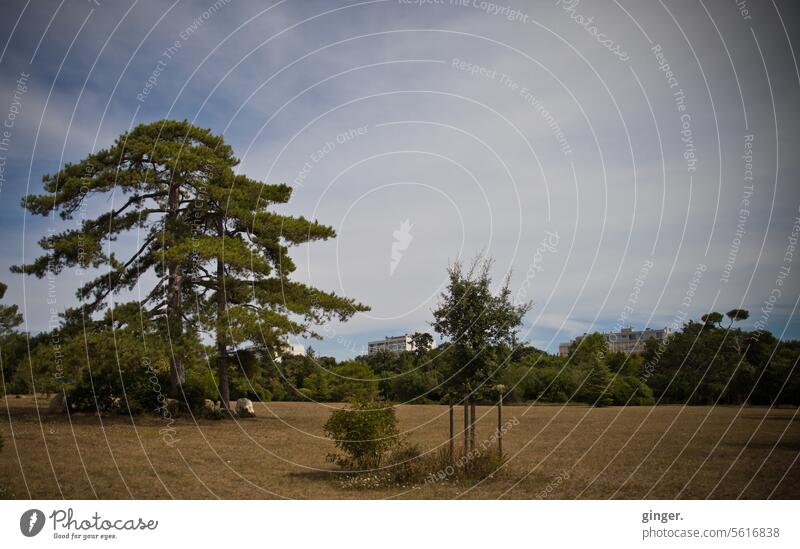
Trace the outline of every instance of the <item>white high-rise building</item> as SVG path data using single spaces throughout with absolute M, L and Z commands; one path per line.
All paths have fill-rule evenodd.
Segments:
M 372 354 L 382 350 L 393 352 L 409 352 L 415 350 L 411 335 L 407 334 L 396 336 L 387 336 L 382 340 L 368 342 L 368 353 Z M 436 348 L 435 340 L 430 347 L 432 348 Z
M 639 354 L 643 353 L 645 349 L 645 342 L 650 339 L 655 338 L 662 340 L 666 339 L 671 333 L 670 328 L 654 329 L 649 328 L 642 330 L 634 330 L 630 327 L 626 328 L 622 328 L 619 332 L 606 332 L 601 334 L 608 343 L 609 348 L 609 352 L 619 352 Z M 585 337 L 591 334 L 584 334 L 575 338 L 571 342 L 559 343 L 559 355 L 563 357 L 569 356 L 571 346 L 578 343 Z

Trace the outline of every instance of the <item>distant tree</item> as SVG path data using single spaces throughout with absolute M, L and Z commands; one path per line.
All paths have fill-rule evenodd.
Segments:
M 749 316 L 749 311 L 742 309 L 732 309 L 725 314 L 729 319 L 730 322 L 728 328 L 732 326 L 734 322 L 746 320 Z
M 416 332 L 411 337 L 412 345 L 415 353 L 418 357 L 422 356 L 432 348 L 434 341 L 432 336 L 426 332 Z
M 603 407 L 612 404 L 613 400 L 611 392 L 611 388 L 612 376 L 607 366 L 603 360 L 596 360 L 589 368 L 588 373 L 581 391 L 586 401 L 597 407 Z
M 587 402 L 595 406 L 605 406 L 612 403 L 612 398 L 610 388 L 612 377 L 608 364 L 609 346 L 605 338 L 602 334 L 595 332 L 582 338 L 578 343 L 574 344 L 569 359 L 578 376 L 583 382 L 578 389 L 577 396 L 581 401 Z
M 331 391 L 332 398 L 337 401 L 372 401 L 378 396 L 378 380 L 368 365 L 363 361 L 346 361 L 332 368 Z
M 25 336 L 17 332 L 16 328 L 20 326 L 23 320 L 22 316 L 18 311 L 17 305 L 0 305 L 0 375 L 2 375 L 2 384 L 0 390 L 4 389 L 16 392 L 17 387 L 12 386 L 12 380 L 17 369 L 26 354 L 27 349 Z M 4 298 L 7 288 L 5 284 L 0 282 L 0 299 Z
M 605 338 L 602 334 L 596 332 L 582 337 L 580 341 L 572 344 L 570 351 L 570 360 L 576 364 L 592 364 L 597 360 L 603 360 L 609 352 L 609 345 Z
M 0 337 L 4 337 L 10 335 L 23 321 L 22 316 L 18 311 L 18 305 L 0 305 Z M 0 299 L 3 299 L 7 290 L 7 285 L 1 282 L 0 283 Z
M 331 391 L 330 382 L 332 375 L 320 367 L 318 370 L 305 378 L 303 385 L 304 392 L 312 399 L 323 402 L 331 400 Z
M 717 327 L 720 325 L 724 318 L 722 314 L 718 312 L 712 312 L 702 315 L 701 319 L 704 323 L 710 327 Z

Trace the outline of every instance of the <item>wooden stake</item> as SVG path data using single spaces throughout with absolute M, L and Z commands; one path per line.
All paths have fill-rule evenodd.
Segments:
M 471 424 L 470 428 L 471 442 L 471 448 L 473 451 L 476 447 L 476 404 L 473 398 L 470 406 L 471 414 Z
M 469 431 L 469 406 L 468 401 L 466 398 L 464 401 L 464 450 L 467 454 L 470 450 L 469 446 L 470 442 Z
M 503 454 L 503 426 L 502 422 L 503 404 L 503 396 L 501 391 L 499 398 L 497 407 L 498 411 L 498 447 L 500 456 L 504 455 Z

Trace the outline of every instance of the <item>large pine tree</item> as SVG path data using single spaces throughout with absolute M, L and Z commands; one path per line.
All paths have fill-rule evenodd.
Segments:
M 187 324 L 213 330 L 217 345 L 221 399 L 228 404 L 227 369 L 232 348 L 250 341 L 271 351 L 279 349 L 288 334 L 310 334 L 309 325 L 335 316 L 342 319 L 367 308 L 351 300 L 289 281 L 289 275 L 294 269 L 286 246 L 334 237 L 333 229 L 299 218 L 268 212 L 270 206 L 287 202 L 292 190 L 284 185 L 267 185 L 233 173 L 238 161 L 222 138 L 186 122 L 166 120 L 138 126 L 119 137 L 111 147 L 92 154 L 79 162 L 65 165 L 58 173 L 44 177 L 44 194 L 25 196 L 22 205 L 32 213 L 45 216 L 58 213 L 65 221 L 80 217 L 75 227 L 39 241 L 46 253 L 28 265 L 17 266 L 13 270 L 41 276 L 73 267 L 98 268 L 100 273 L 77 291 L 82 304 L 91 314 L 103 308 L 111 295 L 134 287 L 148 271 L 156 273 L 157 281 L 140 303 L 147 314 L 167 317 L 167 334 L 171 341 L 179 342 Z M 108 251 L 109 245 L 127 233 L 137 233 L 139 244 L 122 258 Z M 178 393 L 185 378 L 181 357 L 173 352 L 170 375 L 173 393 Z M 96 196 L 119 205 L 94 218 L 87 216 Z
M 335 318 L 346 320 L 355 313 L 369 309 L 353 300 L 317 289 L 289 279 L 296 267 L 288 254 L 288 247 L 335 237 L 333 228 L 303 218 L 270 211 L 274 206 L 287 203 L 293 190 L 284 184 L 264 184 L 228 170 L 209 182 L 192 204 L 192 216 L 203 229 L 203 235 L 183 244 L 192 248 L 173 250 L 177 257 L 183 257 L 192 252 L 195 262 L 190 282 L 196 289 L 196 306 L 200 323 L 215 334 L 219 390 L 223 406 L 227 406 L 229 394 L 228 369 L 236 355 L 233 351 L 253 344 L 273 357 L 283 349 L 288 335 L 315 335 L 311 326 Z

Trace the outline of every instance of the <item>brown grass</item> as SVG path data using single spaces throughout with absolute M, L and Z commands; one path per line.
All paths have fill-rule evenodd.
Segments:
M 796 409 L 681 407 L 675 406 L 595 409 L 577 406 L 506 406 L 504 416 L 520 420 L 505 437 L 507 464 L 492 480 L 465 483 L 449 481 L 376 489 L 348 489 L 335 479 L 325 457 L 334 447 L 321 433 L 332 406 L 307 403 L 257 403 L 257 418 L 239 421 L 194 420 L 188 416 L 175 421 L 175 446 L 166 445 L 158 431 L 166 426 L 162 419 L 149 415 L 137 417 L 78 415 L 45 416 L 46 400 L 38 398 L 42 416 L 38 416 L 33 397 L 7 398 L 1 403 L 7 416 L 0 426 L 5 445 L 0 452 L 0 496 L 7 498 L 316 498 L 558 498 L 800 498 L 800 416 Z M 447 407 L 434 405 L 401 406 L 397 412 L 408 441 L 432 452 L 447 444 Z M 479 406 L 478 441 L 489 438 L 497 424 L 494 409 Z

